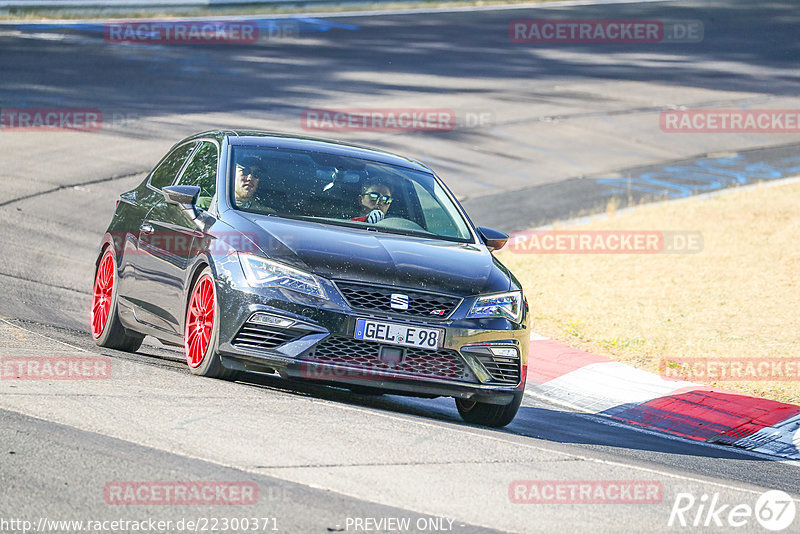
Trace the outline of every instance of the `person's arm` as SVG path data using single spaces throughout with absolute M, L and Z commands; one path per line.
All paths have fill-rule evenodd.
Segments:
M 381 221 L 385 217 L 382 211 L 378 209 L 375 209 L 368 214 L 364 216 L 352 218 L 353 221 L 358 221 L 370 223 L 376 223 Z

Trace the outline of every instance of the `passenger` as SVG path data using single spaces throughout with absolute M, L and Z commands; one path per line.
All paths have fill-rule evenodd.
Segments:
M 360 205 L 363 215 L 352 218 L 352 220 L 370 223 L 376 223 L 383 220 L 393 200 L 391 194 L 391 190 L 385 185 L 378 183 L 366 183 L 362 189 L 362 193 L 359 196 Z

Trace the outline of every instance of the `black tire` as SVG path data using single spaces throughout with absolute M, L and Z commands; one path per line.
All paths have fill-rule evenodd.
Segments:
M 116 257 L 113 248 L 109 246 L 102 251 L 99 257 L 95 274 L 95 285 L 97 284 L 98 272 L 107 255 L 113 266 L 113 280 L 109 314 L 101 333 L 97 337 L 93 334 L 94 342 L 101 347 L 130 352 L 136 352 L 140 347 L 144 339 L 144 335 L 129 330 L 123 327 L 117 314 L 118 306 L 118 285 Z M 94 308 L 91 316 L 94 320 Z
M 507 425 L 513 420 L 517 413 L 521 404 L 523 397 L 523 391 L 515 392 L 512 402 L 506 405 L 498 405 L 475 401 L 456 398 L 455 402 L 459 413 L 466 422 L 479 425 L 499 428 Z
M 184 344 L 188 367 L 191 373 L 200 376 L 225 380 L 235 380 L 239 372 L 223 366 L 219 355 L 216 351 L 219 329 L 219 306 L 212 272 L 209 267 L 205 267 L 196 278 L 189 293 L 189 297 L 187 301 L 184 325 Z M 198 286 L 205 277 L 209 277 L 212 283 L 214 312 L 213 317 L 213 325 L 211 329 L 211 336 L 207 347 L 200 363 L 193 367 L 190 361 L 187 340 L 189 329 L 189 315 L 192 299 Z

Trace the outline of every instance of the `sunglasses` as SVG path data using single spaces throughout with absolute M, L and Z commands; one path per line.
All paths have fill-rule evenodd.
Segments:
M 258 179 L 261 171 L 259 168 L 252 166 L 245 167 L 237 164 L 237 168 L 241 169 L 244 176 L 252 175 L 254 178 Z
M 391 204 L 393 200 L 392 196 L 385 195 L 381 195 L 376 192 L 371 192 L 367 193 L 364 193 L 364 195 L 374 202 L 380 202 L 387 205 Z

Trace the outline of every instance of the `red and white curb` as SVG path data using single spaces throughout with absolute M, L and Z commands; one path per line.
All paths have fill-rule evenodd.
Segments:
M 693 383 L 666 378 L 532 334 L 527 372 L 526 393 L 586 412 L 602 415 L 627 424 L 665 432 L 691 439 L 732 446 L 792 459 L 800 459 L 800 406 L 744 395 Z

